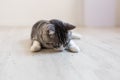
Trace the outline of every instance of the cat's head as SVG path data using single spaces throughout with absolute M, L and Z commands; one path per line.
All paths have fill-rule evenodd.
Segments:
M 68 40 L 69 36 L 68 34 L 69 30 L 71 30 L 75 28 L 75 26 L 74 25 L 67 23 L 65 23 L 61 21 L 56 19 L 53 19 L 49 21 L 51 23 L 46 26 L 48 26 L 47 31 L 48 38 L 47 36 L 48 41 L 46 42 L 48 45 L 52 45 L 57 48 L 58 47 L 60 47 L 62 45 L 66 45 L 66 43 L 69 39 Z
M 50 19 L 50 23 L 56 26 L 56 29 L 58 27 L 65 28 L 67 30 L 71 30 L 75 28 L 77 26 L 71 25 L 73 24 L 66 23 L 60 20 L 56 19 L 52 19 L 51 21 Z

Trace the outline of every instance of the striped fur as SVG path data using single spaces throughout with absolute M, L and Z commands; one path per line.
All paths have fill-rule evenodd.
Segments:
M 73 29 L 76 27 L 70 24 L 66 23 L 65 23 L 59 20 L 55 19 L 54 19 L 49 21 L 45 20 L 41 20 L 36 23 L 33 25 L 31 35 L 32 45 L 34 44 L 35 45 L 37 43 L 39 43 L 39 47 L 37 47 L 37 50 L 34 50 L 33 45 L 32 47 L 31 45 L 32 51 L 37 51 L 41 49 L 42 48 L 53 48 L 55 49 L 62 48 L 62 50 L 69 47 L 69 46 L 71 39 L 71 31 L 69 31 Z M 35 44 L 34 43 L 35 41 Z

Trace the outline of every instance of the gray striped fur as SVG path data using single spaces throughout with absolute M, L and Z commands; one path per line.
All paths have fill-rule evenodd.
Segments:
M 57 49 L 61 51 L 61 49 L 62 47 L 62 50 L 67 49 L 69 48 L 71 39 L 71 33 L 70 29 L 71 30 L 76 27 L 70 24 L 66 23 L 65 23 L 59 20 L 55 19 L 49 21 L 45 20 L 41 20 L 34 24 L 32 28 L 31 37 L 32 43 L 31 48 L 34 46 L 32 46 L 34 43 L 34 41 L 38 42 L 34 45 L 39 45 L 37 46 L 39 47 L 35 46 L 37 47 L 36 49 L 38 50 L 34 50 L 34 48 L 31 50 L 34 51 L 38 51 L 42 48 L 50 48 Z

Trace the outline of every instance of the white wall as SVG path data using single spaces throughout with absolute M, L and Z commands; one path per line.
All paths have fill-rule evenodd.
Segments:
M 86 26 L 110 26 L 108 27 L 112 26 L 115 26 L 116 22 L 116 0 L 84 0 L 84 22 Z
M 120 28 L 120 0 L 117 0 L 117 10 L 116 8 L 117 12 L 116 10 L 117 13 L 116 18 L 116 22 L 117 26 L 119 26 Z
M 114 26 L 115 24 L 120 25 L 120 0 L 117 0 L 117 14 L 116 16 L 115 9 L 116 5 L 115 2 L 116 0 L 0 0 L 0 27 L 1 25 L 6 26 L 31 26 L 37 21 L 41 19 L 51 19 L 56 18 L 61 19 L 68 22 L 72 23 L 78 26 L 82 25 L 91 26 Z
M 80 7 L 81 8 L 79 4 L 81 4 L 80 1 L 82 0 L 0 0 L 0 25 L 15 26 L 30 26 L 32 25 L 37 21 L 41 19 L 51 19 L 55 18 L 64 20 L 65 21 L 70 22 L 76 25 L 81 25 L 81 20 L 80 15 L 81 17 L 81 12 L 79 11 L 81 11 Z M 79 18 L 78 16 L 79 14 Z

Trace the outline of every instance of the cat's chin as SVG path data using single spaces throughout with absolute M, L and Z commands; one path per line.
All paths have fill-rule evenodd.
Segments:
M 54 50 L 58 52 L 61 52 L 65 49 L 62 44 L 59 48 L 53 48 Z
M 53 48 L 53 50 L 57 52 L 61 52 L 65 50 L 62 48 Z

